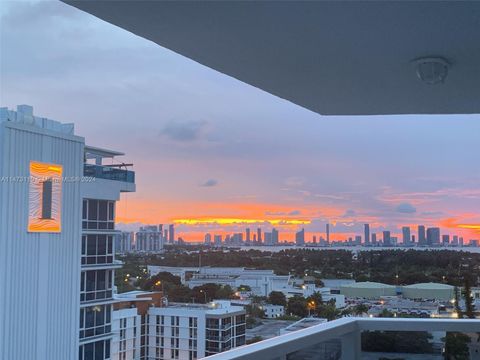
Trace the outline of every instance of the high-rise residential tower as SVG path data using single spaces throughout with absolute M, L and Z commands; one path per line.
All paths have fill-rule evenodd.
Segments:
M 418 228 L 418 244 L 419 246 L 423 246 L 427 245 L 426 238 L 425 226 L 423 225 L 419 225 Z
M 83 158 L 88 162 L 84 164 L 84 175 L 90 177 L 93 181 L 86 181 L 81 183 L 82 209 L 81 269 L 80 292 L 80 308 L 79 341 L 78 360 L 106 360 L 111 358 L 111 341 L 113 336 L 112 325 L 114 274 L 116 269 L 121 266 L 115 260 L 115 253 L 113 247 L 113 241 L 116 235 L 115 224 L 116 204 L 122 192 L 135 192 L 135 182 L 134 172 L 123 168 L 122 163 L 103 165 L 103 159 L 110 159 L 113 163 L 115 158 L 124 154 L 119 152 L 85 146 Z M 156 225 L 146 227 L 142 230 L 145 234 L 139 241 L 150 249 L 158 248 L 161 236 Z
M 426 242 L 428 246 L 435 246 L 440 245 L 440 228 L 436 227 L 432 228 L 428 228 L 426 234 L 427 234 L 427 238 Z
M 16 111 L 0 108 L 0 303 L 0 359 L 38 359 L 61 360 L 78 358 L 78 338 L 80 291 L 81 215 L 84 138 L 75 135 L 73 124 L 63 124 L 46 118 L 34 116 L 32 106 L 20 105 Z
M 279 242 L 279 233 L 277 229 L 273 228 L 272 229 L 272 245 L 277 245 Z
M 174 224 L 170 224 L 169 227 L 168 231 L 169 243 L 172 244 L 175 242 L 175 233 Z
M 14 112 L 2 107 L 0 115 L 0 177 L 6 181 L 0 181 L 0 246 L 0 286 L 3 294 L 0 298 L 0 357 L 7 359 L 45 359 L 54 360 L 77 359 L 110 359 L 111 324 L 114 269 L 118 266 L 114 256 L 115 218 L 115 204 L 121 192 L 135 191 L 134 173 L 115 165 L 102 166 L 102 158 L 123 155 L 117 152 L 85 146 L 83 138 L 74 135 L 74 126 L 34 116 L 32 106 L 21 105 Z
M 370 243 L 370 225 L 368 224 L 364 224 L 364 244 L 368 246 Z
M 212 242 L 212 237 L 210 233 L 206 233 L 208 234 L 205 234 L 204 239 L 204 243 L 205 245 L 210 246 Z
M 391 238 L 391 234 L 390 231 L 383 231 L 383 246 L 392 246 Z
M 301 231 L 296 232 L 295 237 L 295 241 L 296 245 L 301 246 L 303 246 L 305 243 L 305 233 L 304 229 L 300 230 Z
M 142 226 L 136 234 L 135 236 L 136 240 L 136 250 L 146 252 L 162 252 L 164 247 L 164 240 L 162 232 L 156 225 L 149 225 L 145 226 Z
M 403 245 L 406 246 L 410 245 L 411 240 L 411 236 L 410 227 L 404 226 L 406 227 L 402 227 L 402 237 Z

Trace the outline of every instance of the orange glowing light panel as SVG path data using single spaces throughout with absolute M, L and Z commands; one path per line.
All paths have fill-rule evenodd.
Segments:
M 61 165 L 37 162 L 31 161 L 30 164 L 29 204 L 28 232 L 36 232 L 57 233 L 61 232 L 61 205 L 62 175 L 63 169 Z

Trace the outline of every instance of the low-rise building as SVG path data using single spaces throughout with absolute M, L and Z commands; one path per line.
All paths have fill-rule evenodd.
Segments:
M 264 315 L 266 318 L 273 319 L 284 316 L 285 314 L 285 310 L 284 306 L 280 305 L 266 304 L 260 305 L 260 309 L 264 311 Z
M 416 301 L 394 297 L 392 298 L 383 298 L 379 304 L 375 304 L 369 309 L 368 314 L 376 317 L 385 310 L 386 310 L 392 313 L 396 316 L 400 316 L 431 317 L 439 316 L 439 303 L 430 301 Z
M 114 337 L 112 343 L 112 360 L 145 359 L 170 359 L 191 360 L 219 353 L 245 344 L 245 311 L 243 307 L 233 305 L 228 301 L 215 301 L 205 304 L 168 303 L 161 293 L 156 293 L 133 291 L 133 292 L 117 295 L 113 315 L 113 327 Z
M 436 283 L 419 283 L 401 287 L 403 297 L 410 299 L 426 299 L 444 301 L 449 301 L 454 298 L 454 286 L 446 284 Z
M 395 286 L 374 282 L 356 282 L 358 283 L 345 284 L 340 287 L 340 293 L 348 298 L 361 298 L 372 299 L 379 298 L 385 296 L 393 296 L 397 295 Z

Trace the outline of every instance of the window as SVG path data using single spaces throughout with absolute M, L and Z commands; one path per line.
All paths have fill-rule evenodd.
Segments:
M 115 201 L 88 199 L 83 200 L 82 221 L 82 228 L 90 230 L 114 230 L 114 215 Z
M 80 345 L 79 352 L 79 360 L 102 360 L 110 358 L 110 340 L 102 340 L 96 342 Z
M 227 318 L 222 319 L 222 326 L 223 328 L 227 328 L 231 326 L 232 319 L 229 317 Z
M 95 305 L 97 306 L 85 307 L 80 309 L 80 337 L 81 339 L 94 336 L 106 334 L 111 331 L 111 305 Z
M 219 319 L 207 318 L 206 325 L 207 328 L 216 329 L 218 329 L 219 325 Z
M 108 264 L 113 263 L 113 236 L 100 234 L 100 235 L 94 234 L 96 235 L 82 235 L 82 265 L 89 265 Z
M 88 271 L 82 271 L 81 276 L 81 285 L 80 300 L 81 302 L 97 300 L 102 299 L 107 299 L 112 297 L 112 293 L 113 285 L 112 281 L 113 271 L 111 270 L 90 270 Z

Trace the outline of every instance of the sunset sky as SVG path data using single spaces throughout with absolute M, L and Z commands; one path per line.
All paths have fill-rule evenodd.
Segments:
M 76 133 L 85 137 L 89 145 L 124 151 L 127 155 L 121 161 L 134 163 L 138 192 L 123 195 L 118 207 L 118 220 L 122 229 L 136 229 L 140 224 L 177 223 L 178 234 L 187 240 L 201 240 L 204 232 L 231 233 L 261 225 L 267 231 L 274 225 L 280 230 L 280 240 L 291 239 L 295 230 L 305 227 L 308 242 L 312 235 L 323 235 L 326 222 L 330 222 L 336 238 L 342 239 L 355 232 L 361 233 L 364 222 L 370 223 L 374 233 L 388 228 L 397 234 L 402 225 L 439 225 L 445 233 L 463 235 L 466 240 L 480 238 L 480 115 L 434 116 L 321 116 L 198 64 L 148 41 L 57 1 L 2 2 L 0 105 L 13 108 L 18 104 L 31 104 L 36 115 L 76 124 Z

